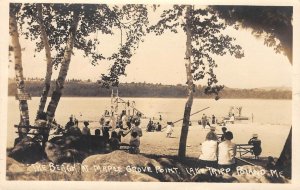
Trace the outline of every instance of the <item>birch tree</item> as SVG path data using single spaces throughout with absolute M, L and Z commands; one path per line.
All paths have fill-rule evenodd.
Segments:
M 217 55 L 222 56 L 228 53 L 238 58 L 242 58 L 244 55 L 241 46 L 233 44 L 234 38 L 227 35 L 223 35 L 222 33 L 227 26 L 227 24 L 217 17 L 215 11 L 207 7 L 203 8 L 203 7 L 196 8 L 191 5 L 174 5 L 172 9 L 164 10 L 159 21 L 154 25 L 149 28 L 149 31 L 155 32 L 158 35 L 162 35 L 167 29 L 176 34 L 180 28 L 185 32 L 187 38 L 186 40 L 185 67 L 186 68 L 188 96 L 184 109 L 184 113 L 178 152 L 178 157 L 185 157 L 186 153 L 186 143 L 188 135 L 189 124 L 195 88 L 194 81 L 205 79 L 207 80 L 207 85 L 205 89 L 205 94 L 215 94 L 217 99 L 219 91 L 223 89 L 223 85 L 219 85 L 214 70 L 217 66 L 217 64 L 213 58 L 213 55 Z
M 26 93 L 25 89 L 25 85 L 23 73 L 22 58 L 22 52 L 20 43 L 19 38 L 19 32 L 18 28 L 16 15 L 17 15 L 20 9 L 20 5 L 16 4 L 18 5 L 11 5 L 10 7 L 9 22 L 9 31 L 11 38 L 11 44 L 13 52 L 14 60 L 15 76 L 17 88 L 17 95 L 21 95 Z M 24 127 L 19 129 L 19 135 L 23 133 L 26 137 L 26 134 L 28 132 L 29 120 L 29 114 L 27 100 L 25 99 L 19 99 L 20 121 L 20 125 Z
M 123 38 L 124 42 L 120 44 L 119 50 L 107 58 L 113 62 L 110 71 L 115 71 L 108 75 L 103 75 L 104 80 L 101 81 L 101 84 L 106 87 L 117 84 L 118 77 L 124 73 L 123 66 L 130 63 L 130 58 L 144 35 L 148 21 L 147 14 L 147 10 L 145 5 L 136 5 L 110 6 L 102 4 L 25 4 L 23 7 L 23 15 L 20 20 L 20 26 L 23 27 L 23 34 L 27 39 L 36 40 L 36 51 L 39 52 L 44 49 L 46 50 L 47 70 L 44 90 L 42 95 L 40 107 L 38 112 L 42 112 L 46 99 L 48 79 L 51 78 L 51 64 L 55 69 L 59 69 L 59 75 L 56 81 L 51 100 L 47 108 L 47 116 L 50 123 L 53 119 L 60 99 L 71 61 L 72 56 L 74 53 L 74 49 L 81 50 L 84 56 L 89 58 L 91 64 L 95 65 L 105 58 L 101 53 L 97 51 L 100 41 L 96 38 L 92 39 L 91 35 L 97 33 L 110 35 L 114 35 L 115 31 L 121 30 L 125 33 Z M 116 66 L 118 62 L 122 66 Z

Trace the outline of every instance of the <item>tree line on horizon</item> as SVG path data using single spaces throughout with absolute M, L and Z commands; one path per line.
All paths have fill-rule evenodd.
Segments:
M 141 82 L 136 83 L 132 82 L 133 83 L 120 83 L 118 88 L 120 96 L 127 97 L 164 97 L 185 98 L 187 92 L 186 86 L 180 84 L 174 85 L 170 85 L 156 84 Z M 219 94 L 221 98 L 244 99 L 292 99 L 292 92 L 289 90 L 279 90 L 273 89 L 269 90 L 263 89 L 243 89 L 229 88 L 225 87 Z M 64 88 L 64 96 L 69 97 L 75 96 L 76 97 L 80 96 L 85 97 L 111 97 L 111 89 L 101 88 L 100 84 L 93 82 L 88 81 L 90 80 L 83 81 L 79 79 L 71 79 L 67 80 Z M 29 93 L 34 97 L 39 97 L 41 91 L 43 87 L 43 81 L 35 80 L 27 80 L 26 83 L 26 88 Z M 195 98 L 212 98 L 212 95 L 208 95 L 204 93 L 205 86 L 198 85 L 195 89 Z M 8 86 L 8 96 L 15 96 L 16 92 L 16 86 L 14 81 L 10 79 Z M 55 81 L 52 81 L 52 86 L 54 86 Z M 51 88 L 50 91 L 51 92 L 55 89 Z

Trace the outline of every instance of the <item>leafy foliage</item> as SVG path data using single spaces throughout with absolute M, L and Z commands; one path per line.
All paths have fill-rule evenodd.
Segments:
M 113 23 L 110 22 L 109 14 L 100 10 L 105 9 L 102 5 L 91 6 L 93 5 L 73 4 L 42 4 L 43 10 L 43 21 L 46 28 L 46 32 L 48 37 L 51 50 L 55 52 L 55 56 L 53 59 L 53 65 L 58 66 L 62 61 L 66 44 L 70 31 L 73 20 L 72 16 L 75 11 L 80 11 L 80 24 L 76 33 L 74 47 L 83 51 L 85 57 L 91 57 L 91 64 L 95 64 L 100 60 L 104 58 L 101 54 L 96 51 L 96 47 L 99 43 L 96 39 L 92 40 L 88 38 L 90 34 L 99 30 L 103 33 L 108 34 L 112 34 L 111 28 Z M 43 43 L 40 39 L 39 41 L 40 35 L 39 25 L 37 21 L 37 13 L 36 4 L 25 4 L 22 7 L 22 14 L 19 15 L 20 23 L 22 28 L 22 33 L 26 38 L 36 42 L 36 51 L 39 52 L 43 49 Z M 24 26 L 26 30 L 23 30 Z
M 184 16 L 183 13 L 185 5 L 174 5 L 172 9 L 163 11 L 161 18 L 156 25 L 149 27 L 148 32 L 153 32 L 157 35 L 163 34 L 165 30 L 169 30 L 172 32 L 177 33 L 179 28 L 186 30 L 186 26 L 189 26 L 192 36 L 192 55 L 191 59 L 192 65 L 191 71 L 193 75 L 193 80 L 196 81 L 203 79 L 207 76 L 207 88 L 205 89 L 205 93 L 218 95 L 219 91 L 224 87 L 221 85 L 217 85 L 218 81 L 216 76 L 214 73 L 214 68 L 218 67 L 212 55 L 218 55 L 222 56 L 228 53 L 238 58 L 242 58 L 244 55 L 241 46 L 233 44 L 234 38 L 227 35 L 223 35 L 222 31 L 226 28 L 227 24 L 217 17 L 216 13 L 213 9 L 207 8 L 202 8 L 192 9 L 190 19 L 186 22 L 182 22 Z
M 257 37 L 263 37 L 265 45 L 269 47 L 273 47 L 276 53 L 284 52 L 284 53 L 289 59 L 292 63 L 292 40 L 293 42 L 292 33 L 292 26 L 293 8 L 288 6 L 210 6 L 217 12 L 219 17 L 224 18 L 228 24 L 233 25 L 237 28 L 241 27 L 244 28 L 248 28 L 252 29 L 252 33 Z
M 115 24 L 121 29 L 121 34 L 125 33 L 127 41 L 123 45 L 121 41 L 121 46 L 118 52 L 113 54 L 111 57 L 107 58 L 115 63 L 110 67 L 108 74 L 102 74 L 101 80 L 99 81 L 101 85 L 107 88 L 111 86 L 118 86 L 119 82 L 119 77 L 125 74 L 126 65 L 130 64 L 130 60 L 135 51 L 139 47 L 139 43 L 143 41 L 143 36 L 145 36 L 148 23 L 148 16 L 147 7 L 144 5 L 137 5 L 127 4 L 120 9 L 114 8 L 115 17 L 118 22 Z
M 132 55 L 132 51 L 136 49 L 141 38 L 145 34 L 143 30 L 144 26 L 147 22 L 147 12 L 145 7 L 141 5 L 129 5 L 109 7 L 108 5 L 104 4 L 42 4 L 43 10 L 43 20 L 47 30 L 46 32 L 48 37 L 51 50 L 55 52 L 53 60 L 53 64 L 56 68 L 62 61 L 66 44 L 70 31 L 73 20 L 72 16 L 75 11 L 80 11 L 80 20 L 78 28 L 76 32 L 74 48 L 83 51 L 85 57 L 87 57 L 91 60 L 91 64 L 96 65 L 101 60 L 106 59 L 103 55 L 97 51 L 100 44 L 100 41 L 96 38 L 92 39 L 90 34 L 100 33 L 109 35 L 113 35 L 115 29 L 119 28 L 122 30 L 126 30 L 126 40 L 118 52 L 107 58 L 111 60 L 115 61 L 110 70 L 110 75 L 103 75 L 103 85 L 117 85 L 118 76 L 124 74 L 125 67 L 124 66 L 130 62 L 130 58 Z M 37 13 L 36 4 L 24 4 L 21 8 L 22 10 L 18 16 L 19 21 L 22 33 L 26 38 L 36 42 L 36 52 L 40 52 L 43 48 L 43 43 L 40 39 L 40 31 L 37 20 Z

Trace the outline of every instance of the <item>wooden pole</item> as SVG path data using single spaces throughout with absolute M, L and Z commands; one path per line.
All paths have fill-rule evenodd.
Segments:
M 211 107 L 207 107 L 205 108 L 204 108 L 198 111 L 191 114 L 189 115 L 191 116 L 203 111 Z M 183 120 L 185 118 L 181 118 L 181 119 L 175 121 L 172 123 L 176 123 Z M 163 129 L 167 126 L 165 126 L 161 129 Z

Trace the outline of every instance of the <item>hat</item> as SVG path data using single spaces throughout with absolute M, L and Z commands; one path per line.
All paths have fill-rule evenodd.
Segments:
M 258 134 L 253 134 L 253 137 L 258 137 Z
M 216 127 L 214 126 L 210 126 L 210 130 L 216 130 Z

